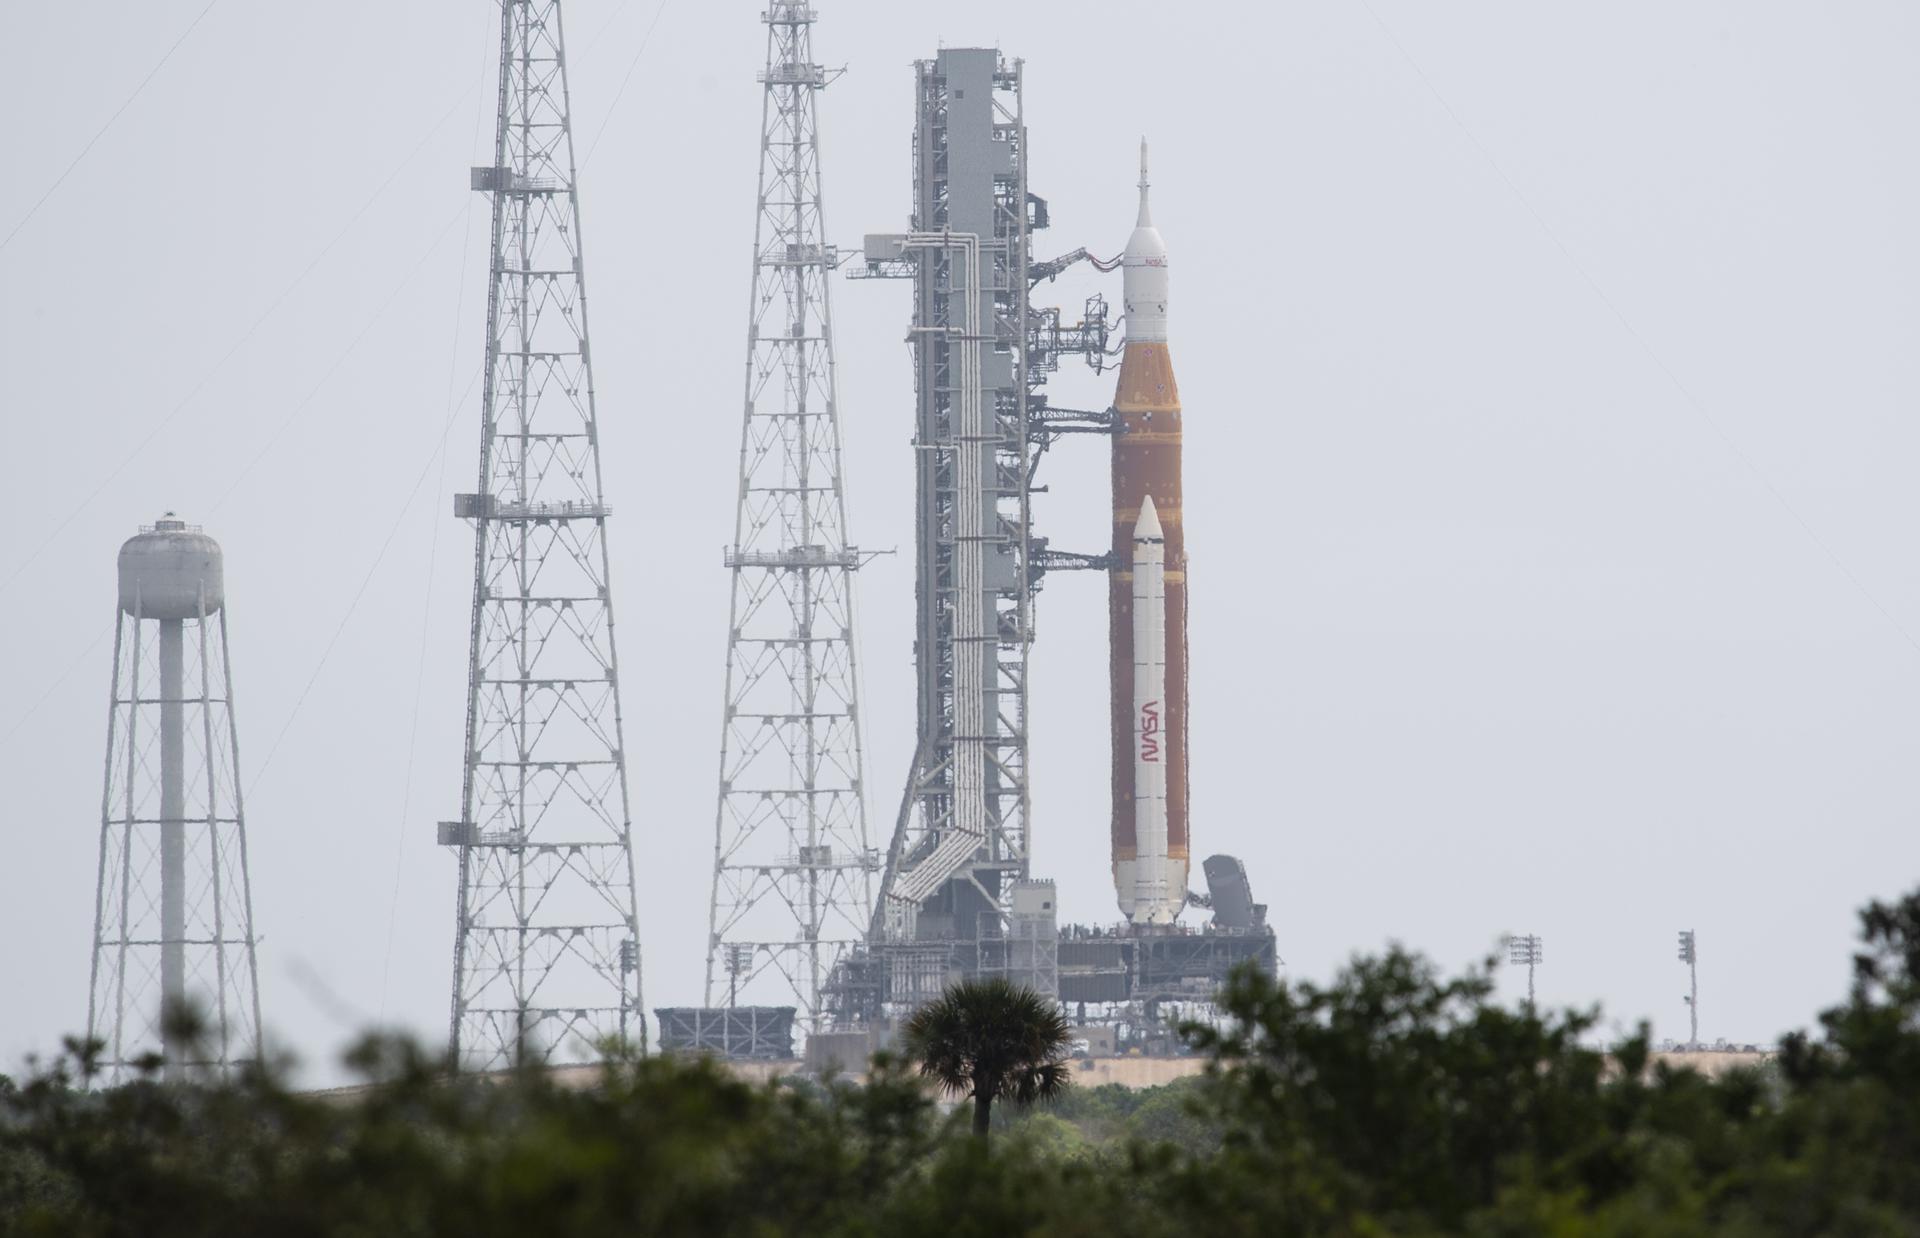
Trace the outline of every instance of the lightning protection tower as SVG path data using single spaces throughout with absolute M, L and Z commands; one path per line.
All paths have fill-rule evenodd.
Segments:
M 824 1025 L 822 985 L 846 953 L 866 936 L 878 861 L 867 836 L 855 653 L 853 578 L 862 554 L 848 543 L 828 283 L 839 256 L 824 240 L 816 100 L 830 77 L 812 58 L 813 7 L 795 0 L 771 0 L 767 10 L 762 133 L 736 529 L 724 559 L 732 580 L 706 988 L 709 1006 L 717 994 L 792 1002 L 808 1032 Z
M 228 654 L 222 554 L 217 542 L 170 514 L 123 544 L 118 561 L 119 591 L 91 971 L 88 1037 L 103 1044 L 101 1063 L 108 1083 L 121 1081 L 158 1059 L 168 1080 L 258 1059 L 260 1032 L 256 960 Z M 180 1014 L 195 1011 L 198 1035 Z
M 459 1067 L 484 1071 L 591 1049 L 608 1038 L 644 1041 L 629 811 L 594 391 L 591 378 L 579 211 L 559 0 L 503 0 L 494 163 L 472 170 L 472 188 L 492 196 L 492 235 L 478 493 L 455 496 L 455 514 L 475 524 L 475 551 L 461 816 L 440 826 L 438 839 L 458 856 L 459 886 L 450 1044 Z

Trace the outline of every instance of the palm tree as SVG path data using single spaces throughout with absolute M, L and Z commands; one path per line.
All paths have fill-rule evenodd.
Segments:
M 973 1133 L 986 1140 L 993 1101 L 1005 1097 L 1022 1106 L 1057 1098 L 1070 1084 L 1066 1062 L 1073 1031 L 1057 1003 L 1028 988 L 998 978 L 962 981 L 949 987 L 941 997 L 911 1014 L 902 1031 L 907 1055 L 919 1062 L 922 1075 L 936 1080 L 948 1094 L 973 1098 Z

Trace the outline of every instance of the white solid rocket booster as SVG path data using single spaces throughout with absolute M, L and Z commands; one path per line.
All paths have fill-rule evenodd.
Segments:
M 1166 604 L 1163 533 L 1151 495 L 1146 495 L 1133 534 L 1133 706 L 1134 721 L 1135 893 L 1130 915 L 1136 924 L 1171 924 L 1184 901 L 1184 888 L 1176 901 L 1170 888 L 1171 868 L 1168 852 L 1168 823 L 1166 717 Z

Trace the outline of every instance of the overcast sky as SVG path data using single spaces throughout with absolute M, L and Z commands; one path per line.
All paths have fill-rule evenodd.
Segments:
M 906 224 L 913 61 L 944 45 L 995 45 L 1026 60 L 1032 186 L 1053 208 L 1036 253 L 1119 251 L 1133 221 L 1136 142 L 1153 141 L 1156 219 L 1172 251 L 1172 346 L 1187 414 L 1194 853 L 1242 855 L 1292 974 L 1323 978 L 1351 954 L 1397 938 L 1457 965 L 1516 930 L 1545 936 L 1540 996 L 1686 1035 L 1675 930 L 1700 933 L 1702 1036 L 1761 1041 L 1806 1022 L 1843 991 L 1854 909 L 1919 879 L 1920 571 L 1913 549 L 1920 436 L 1920 167 L 1920 9 L 1897 3 L 1109 3 L 820 1 L 819 59 L 848 69 L 821 100 L 828 231 L 841 245 Z M 0 554 L 1 1071 L 84 1026 L 117 546 L 170 507 L 223 542 L 268 1033 L 330 1076 L 348 1032 L 377 1020 L 445 1036 L 456 872 L 432 825 L 457 813 L 472 541 L 449 496 L 472 486 L 488 205 L 466 182 L 491 142 L 496 13 L 482 2 L 220 3 L 0 252 L 6 539 Z M 586 251 L 623 665 L 649 1007 L 700 1000 L 728 581 L 764 38 L 752 0 L 576 0 L 567 24 Z M 0 98 L 0 235 L 12 231 L 206 6 L 203 0 L 14 7 Z M 1034 874 L 1057 878 L 1066 917 L 1108 920 L 1105 588 L 1089 573 L 1048 580 L 1033 659 Z M 834 286 L 854 540 L 911 551 L 911 395 L 904 284 Z M 883 843 L 911 753 L 911 555 L 903 552 L 860 574 L 872 834 Z M 1063 443 L 1035 524 L 1060 549 L 1102 550 L 1108 525 L 1104 445 Z M 1069 367 L 1049 388 L 1056 403 L 1103 408 L 1113 379 Z M 1119 282 L 1082 268 L 1041 292 L 1069 308 Z

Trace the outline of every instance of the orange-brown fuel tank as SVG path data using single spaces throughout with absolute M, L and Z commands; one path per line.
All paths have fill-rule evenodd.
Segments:
M 1134 532 L 1145 497 L 1151 494 L 1164 535 L 1165 629 L 1165 682 L 1164 741 L 1167 807 L 1167 857 L 1178 886 L 1167 892 L 1174 900 L 1184 899 L 1189 858 L 1188 804 L 1187 573 L 1182 506 L 1182 410 L 1167 342 L 1134 340 L 1125 346 L 1113 408 L 1121 423 L 1112 448 L 1112 548 L 1115 563 L 1110 584 L 1110 691 L 1112 759 L 1112 852 L 1118 902 L 1127 917 L 1147 922 L 1147 909 L 1135 907 L 1132 874 L 1136 854 L 1134 673 L 1133 571 Z

